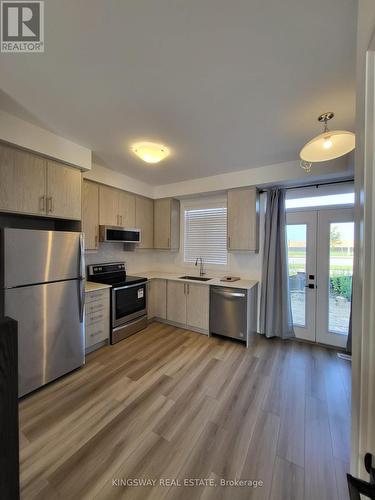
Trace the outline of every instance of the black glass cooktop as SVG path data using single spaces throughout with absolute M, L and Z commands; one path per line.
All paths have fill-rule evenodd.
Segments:
M 128 275 L 127 276 L 125 268 L 125 263 L 107 263 L 103 264 L 99 264 L 88 266 L 88 273 L 87 277 L 88 281 L 93 281 L 93 282 L 111 285 L 113 287 L 119 287 L 141 283 L 146 282 L 148 278 Z

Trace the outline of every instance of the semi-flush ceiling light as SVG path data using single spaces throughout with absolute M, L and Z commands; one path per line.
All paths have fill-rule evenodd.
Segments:
M 315 137 L 304 146 L 300 152 L 300 166 L 309 173 L 311 169 L 312 163 L 331 160 L 342 156 L 352 151 L 355 147 L 355 136 L 352 132 L 339 130 L 330 131 L 326 123 L 334 117 L 334 112 L 328 112 L 318 116 L 318 121 L 324 123 L 324 129 L 323 133 Z
M 132 145 L 132 150 L 137 156 L 143 160 L 148 163 L 157 163 L 164 159 L 170 154 L 169 148 L 163 145 L 158 144 L 149 142 L 140 142 Z

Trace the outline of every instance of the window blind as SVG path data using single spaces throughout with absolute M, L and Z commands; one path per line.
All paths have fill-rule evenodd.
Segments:
M 184 216 L 184 262 L 195 262 L 197 257 L 202 257 L 205 263 L 212 264 L 219 264 L 223 265 L 227 264 L 227 207 L 216 207 L 213 208 L 185 209 Z

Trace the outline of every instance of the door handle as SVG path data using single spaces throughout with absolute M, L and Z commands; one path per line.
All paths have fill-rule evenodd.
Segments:
M 304 288 L 315 289 L 315 285 L 313 284 L 309 284 L 304 286 L 306 287 Z

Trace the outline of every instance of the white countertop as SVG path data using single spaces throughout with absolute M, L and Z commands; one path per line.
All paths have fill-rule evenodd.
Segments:
M 210 285 L 245 289 L 249 290 L 258 284 L 258 281 L 241 279 L 237 281 L 231 282 L 226 282 L 220 281 L 220 277 L 214 277 L 208 281 L 185 280 L 181 280 L 180 277 L 189 273 L 185 271 L 178 273 L 171 273 L 160 271 L 148 271 L 144 272 L 137 272 L 135 275 L 145 277 L 149 279 L 162 279 L 201 284 L 206 285 Z M 206 273 L 205 277 L 210 277 L 210 273 Z M 196 275 L 192 273 L 191 275 Z
M 92 291 L 104 289 L 111 288 L 111 286 L 106 284 L 97 283 L 88 281 L 86 281 L 85 284 L 85 292 L 87 293 Z

